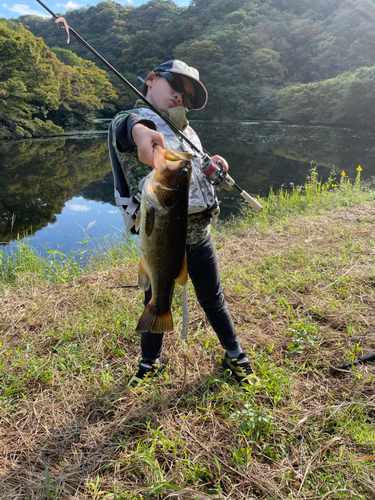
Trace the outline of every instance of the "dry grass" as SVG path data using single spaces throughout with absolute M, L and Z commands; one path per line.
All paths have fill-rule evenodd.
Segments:
M 20 277 L 17 284 L 0 294 L 1 312 L 0 379 L 2 394 L 0 449 L 0 499 L 113 499 L 218 498 L 238 500 L 290 498 L 305 499 L 375 498 L 374 466 L 375 436 L 374 364 L 361 365 L 337 378 L 329 375 L 329 367 L 375 351 L 374 327 L 375 309 L 375 241 L 374 236 L 375 208 L 368 204 L 330 211 L 316 217 L 294 219 L 262 231 L 253 228 L 236 235 L 216 237 L 225 293 L 243 346 L 253 353 L 254 365 L 264 384 L 261 390 L 246 394 L 216 368 L 221 347 L 190 293 L 190 336 L 186 344 L 179 340 L 177 331 L 167 336 L 164 349 L 167 371 L 146 394 L 137 397 L 126 391 L 125 382 L 139 360 L 139 339 L 133 332 L 141 307 L 141 293 L 136 287 L 121 287 L 135 284 L 136 264 L 128 263 L 119 269 L 102 270 L 62 285 L 33 283 L 29 275 Z M 181 317 L 180 295 L 176 296 L 174 318 Z

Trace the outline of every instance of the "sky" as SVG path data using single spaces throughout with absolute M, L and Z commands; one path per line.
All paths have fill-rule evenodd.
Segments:
M 38 15 L 46 18 L 51 17 L 47 11 L 35 0 L 18 0 L 14 1 L 4 0 L 6 1 L 0 0 L 0 17 L 11 18 L 16 18 L 22 15 L 28 14 L 33 15 Z M 96 5 L 101 0 L 86 1 L 88 0 L 70 0 L 56 3 L 56 0 L 42 0 L 54 13 L 64 13 L 70 9 L 76 9 L 82 7 L 88 7 L 91 5 Z M 147 2 L 144 0 L 116 0 L 123 5 L 131 5 L 138 6 Z M 190 4 L 190 0 L 173 0 L 177 5 L 182 7 L 186 7 Z

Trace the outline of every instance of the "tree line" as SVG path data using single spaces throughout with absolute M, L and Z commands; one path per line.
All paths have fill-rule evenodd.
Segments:
M 106 108 L 114 109 L 113 103 L 117 96 L 105 71 L 99 68 L 91 61 L 84 60 L 70 51 L 56 47 L 52 52 L 41 38 L 37 38 L 20 24 L 4 20 L 0 22 L 0 41 L 1 45 L 0 58 L 0 138 L 25 138 L 55 135 L 61 135 L 66 127 L 80 126 L 85 124 L 96 111 Z
M 298 122 L 318 121 L 324 123 L 367 125 L 372 121 L 367 111 L 371 98 L 371 81 L 375 58 L 375 34 L 373 28 L 375 17 L 375 0 L 272 0 L 193 0 L 187 8 L 178 7 L 172 0 L 151 0 L 140 6 L 122 5 L 112 0 L 106 0 L 96 5 L 68 11 L 65 15 L 67 22 L 133 84 L 138 87 L 137 76 L 145 77 L 152 68 L 165 60 L 179 58 L 198 68 L 209 93 L 209 103 L 203 111 L 190 113 L 188 117 L 206 119 L 283 119 Z M 78 72 L 79 65 L 87 65 L 89 60 L 101 68 L 101 63 L 82 45 L 73 38 L 67 52 L 65 31 L 58 30 L 53 20 L 34 16 L 21 16 L 16 20 L 37 37 L 42 37 L 47 46 L 51 47 L 58 60 L 71 68 L 83 79 L 82 70 Z M 67 105 L 72 109 L 77 103 L 85 116 L 90 111 L 99 111 L 110 116 L 115 112 L 109 106 L 114 105 L 116 110 L 131 108 L 136 97 L 111 73 L 108 78 L 114 88 L 107 87 L 108 98 L 97 88 L 92 90 L 101 103 L 93 99 L 94 110 L 88 110 L 88 99 Z M 51 112 L 48 117 L 61 126 L 69 125 L 69 112 L 64 114 L 61 106 L 56 109 L 58 117 Z
M 278 96 L 279 107 L 278 116 L 282 119 L 299 123 L 304 123 L 308 122 L 315 123 L 356 126 L 374 128 L 375 124 L 375 66 L 370 67 L 363 67 L 353 72 L 348 72 L 331 79 L 316 83 L 302 84 L 279 91 Z

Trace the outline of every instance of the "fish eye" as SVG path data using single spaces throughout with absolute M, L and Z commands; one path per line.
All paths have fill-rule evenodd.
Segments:
M 188 169 L 186 168 L 182 168 L 180 171 L 180 176 L 184 176 L 187 175 L 188 171 Z

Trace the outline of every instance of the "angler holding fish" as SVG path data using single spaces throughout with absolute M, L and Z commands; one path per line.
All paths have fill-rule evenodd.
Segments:
M 109 132 L 109 148 L 115 184 L 115 197 L 126 222 L 127 231 L 134 232 L 140 227 L 141 264 L 138 277 L 140 285 L 145 291 L 144 310 L 136 330 L 141 333 L 142 358 L 136 372 L 128 380 L 129 387 L 136 393 L 141 392 L 148 382 L 165 368 L 160 363 L 164 333 L 173 327 L 170 309 L 174 283 L 184 284 L 189 273 L 199 302 L 225 351 L 219 362 L 224 369 L 229 369 L 245 390 L 260 384 L 253 371 L 248 357 L 242 349 L 222 291 L 216 251 L 210 232 L 210 226 L 219 213 L 215 188 L 202 171 L 202 158 L 194 157 L 194 151 L 169 125 L 142 100 L 137 100 L 134 109 L 121 112 L 113 119 Z M 149 73 L 140 91 L 152 105 L 168 116 L 194 145 L 201 150 L 200 140 L 186 118 L 186 111 L 203 109 L 207 102 L 207 91 L 199 79 L 199 71 L 178 60 L 162 63 Z M 221 157 L 216 155 L 211 158 L 213 165 L 220 163 L 223 169 L 228 170 L 227 162 Z M 142 196 L 140 182 L 145 182 Z M 135 219 L 142 198 L 140 214 Z

